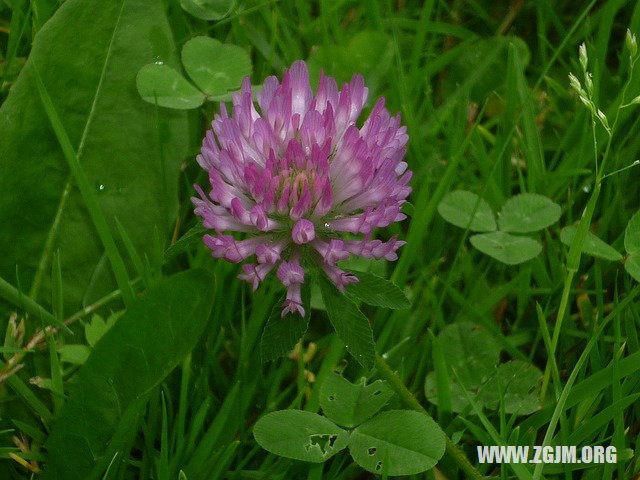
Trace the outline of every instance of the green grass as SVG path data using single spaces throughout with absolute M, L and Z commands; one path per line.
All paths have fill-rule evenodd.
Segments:
M 242 1 L 220 21 L 202 21 L 183 11 L 177 1 L 160 2 L 179 51 L 189 38 L 205 34 L 250 52 L 255 86 L 300 58 L 345 82 L 358 70 L 371 90 L 366 115 L 378 96 L 385 96 L 390 112 L 400 111 L 410 137 L 406 159 L 413 171 L 410 218 L 379 233 L 381 238 L 395 234 L 407 242 L 398 261 L 357 264 L 395 282 L 413 302 L 408 310 L 361 307 L 372 326 L 376 349 L 420 404 L 483 474 L 503 479 L 633 479 L 639 474 L 640 404 L 639 286 L 620 262 L 597 259 L 581 251 L 588 231 L 623 253 L 626 223 L 640 208 L 640 169 L 630 167 L 640 156 L 640 123 L 637 106 L 618 108 L 640 94 L 640 71 L 632 71 L 624 36 L 627 28 L 640 35 L 640 2 L 614 0 L 585 3 L 565 0 L 528 2 L 375 0 Z M 309 329 L 297 354 L 262 364 L 259 347 L 264 324 L 283 290 L 272 280 L 255 291 L 236 279 L 240 267 L 210 257 L 197 228 L 189 198 L 206 177 L 194 160 L 206 128 L 218 107 L 210 102 L 183 115 L 140 102 L 150 122 L 134 127 L 158 147 L 143 160 L 156 164 L 164 185 L 156 196 L 159 224 L 146 230 L 130 228 L 138 219 L 125 205 L 147 199 L 125 187 L 105 198 L 94 186 L 104 172 L 97 162 L 85 162 L 101 144 L 90 139 L 100 124 L 92 130 L 93 112 L 78 121 L 50 87 L 55 67 L 47 66 L 31 94 L 42 114 L 43 132 L 56 159 L 43 178 L 0 157 L 0 235 L 7 252 L 0 264 L 0 328 L 6 331 L 0 366 L 0 479 L 38 478 L 48 464 L 45 442 L 67 404 L 81 364 L 65 359 L 63 345 L 78 345 L 91 353 L 85 334 L 96 314 L 106 320 L 175 272 L 202 267 L 215 275 L 215 295 L 206 329 L 188 356 L 166 361 L 178 367 L 146 382 L 150 390 L 136 393 L 140 407 L 117 412 L 127 421 L 114 430 L 118 448 L 106 449 L 93 478 L 176 480 L 182 470 L 188 479 L 374 479 L 344 451 L 319 465 L 274 456 L 255 443 L 251 428 L 263 414 L 291 407 L 319 413 L 320 386 L 337 367 L 349 380 L 387 378 L 388 372 L 362 369 L 333 331 L 318 292 L 312 293 L 313 308 Z M 438 213 L 438 204 L 448 192 L 461 189 L 479 194 L 495 212 L 513 195 L 526 192 L 543 194 L 562 207 L 560 221 L 531 236 L 544 244 L 541 255 L 520 265 L 508 266 L 474 249 L 468 239 L 474 232 L 448 224 Z M 475 357 L 474 348 L 460 352 L 440 338 L 447 326 L 470 321 L 489 336 L 501 364 L 517 359 L 540 369 L 541 407 L 527 416 L 509 413 L 504 395 L 495 407 L 485 405 L 476 386 L 464 385 L 470 373 L 449 369 L 450 356 L 459 353 L 461 365 Z M 8 106 L 37 32 L 59 13 L 57 0 L 0 1 L 0 119 Z M 477 444 L 542 445 L 616 445 L 618 465 L 477 465 Z M 74 255 L 74 241 L 58 236 L 56 212 L 60 198 L 64 226 L 67 202 L 93 235 L 93 249 L 84 249 L 85 235 L 78 235 L 78 245 L 91 254 L 91 271 L 83 277 L 64 262 Z M 607 116 L 614 132 L 610 138 L 568 84 L 569 71 L 582 79 L 577 46 L 586 43 L 595 102 Z M 33 194 L 42 217 L 11 211 L 13 191 L 8 172 L 56 199 Z M 88 97 L 107 104 L 114 93 L 108 55 Z M 463 478 L 455 463 L 446 455 L 433 470 L 409 478 Z M 559 241 L 561 228 L 570 225 L 579 226 L 570 247 Z M 424 391 L 428 373 L 439 388 L 434 401 Z M 39 221 L 38 242 L 23 234 Z M 168 131 L 184 133 L 182 149 Z M 42 336 L 41 327 L 68 325 Z M 398 395 L 390 401 L 391 408 L 403 408 Z M 26 156 L 23 165 L 38 163 L 40 158 Z M 109 167 L 110 154 L 97 152 Z M 30 464 L 30 470 L 15 460 L 16 455 Z M 443 390 L 455 383 L 463 392 Z M 136 174 L 147 175 L 150 169 L 141 166 Z M 109 111 L 98 104 L 96 115 Z

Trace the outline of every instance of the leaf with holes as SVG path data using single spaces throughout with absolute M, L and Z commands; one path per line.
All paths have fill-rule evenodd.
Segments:
M 268 451 L 280 456 L 310 462 L 319 463 L 323 462 L 346 447 L 349 442 L 349 434 L 326 418 L 315 413 L 298 410 L 281 410 L 264 415 L 254 426 L 253 433 L 258 444 Z
M 190 77 L 202 91 L 211 96 L 223 95 L 230 90 L 239 88 L 244 77 L 251 74 L 251 61 L 249 55 L 243 48 L 229 44 L 224 44 L 212 38 L 200 36 L 193 38 L 186 43 L 182 50 L 182 61 L 185 69 Z
M 388 475 L 414 475 L 430 469 L 434 466 L 444 454 L 445 446 L 445 436 L 443 432 L 433 419 L 421 413 L 407 410 L 392 410 L 383 412 L 359 426 L 351 434 L 351 440 L 349 444 L 349 451 L 356 462 L 365 469 L 373 473 L 387 472 Z
M 561 210 L 560 206 L 547 197 L 538 194 L 528 193 L 525 193 L 509 198 L 503 206 L 499 214 L 498 223 L 500 230 L 507 232 L 520 233 L 529 233 L 541 230 L 555 223 L 559 220 L 561 214 Z
M 493 211 L 487 202 L 474 193 L 462 190 L 449 192 L 440 202 L 437 208 L 441 216 L 448 222 L 458 227 L 477 232 L 489 232 L 497 229 Z
M 393 392 L 386 382 L 378 380 L 367 386 L 363 377 L 358 383 L 353 384 L 340 375 L 332 372 L 326 379 L 322 385 L 320 392 L 320 406 L 327 417 L 339 425 L 350 428 L 358 425 L 375 415 L 389 400 L 393 396 Z
M 302 285 L 301 290 L 302 304 L 305 311 L 305 317 L 303 318 L 297 313 L 289 313 L 282 317 L 282 304 L 285 299 L 284 295 L 278 299 L 272 309 L 264 329 L 261 340 L 260 347 L 261 357 L 263 362 L 267 362 L 285 356 L 291 351 L 306 332 L 309 324 L 311 313 L 311 281 L 308 280 Z
M 518 237 L 501 231 L 475 235 L 470 238 L 471 244 L 480 251 L 508 265 L 514 265 L 526 262 L 536 257 L 542 250 L 542 245 L 536 240 L 526 237 Z
M 591 232 L 587 232 L 583 245 L 582 252 L 588 255 L 611 261 L 618 261 L 622 260 L 622 255 L 616 250 Z M 560 235 L 560 238 L 563 244 L 570 246 L 574 238 L 577 231 L 577 227 L 572 225 L 563 228 Z
M 345 343 L 345 347 L 364 368 L 372 368 L 375 358 L 375 344 L 373 338 L 373 332 L 368 320 L 355 304 L 323 276 L 319 276 L 320 289 L 327 314 L 337 334 Z
M 377 275 L 367 272 L 350 270 L 360 281 L 349 284 L 346 288 L 346 292 L 369 305 L 393 309 L 405 309 L 410 308 L 411 303 L 401 289 L 393 283 Z
M 208 21 L 219 20 L 229 15 L 237 0 L 180 0 L 180 4 L 184 10 L 197 18 Z
M 205 95 L 195 87 L 178 72 L 174 69 L 166 65 L 160 64 L 148 64 L 141 68 L 136 77 L 136 83 L 138 91 L 142 98 L 147 102 L 153 104 L 157 103 L 159 106 L 177 109 L 193 109 L 199 107 L 205 101 Z

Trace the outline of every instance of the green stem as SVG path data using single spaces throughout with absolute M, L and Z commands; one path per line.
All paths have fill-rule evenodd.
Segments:
M 376 367 L 380 374 L 400 397 L 407 407 L 430 417 L 429 413 L 423 407 L 405 385 L 395 372 L 391 369 L 382 356 L 376 354 Z M 455 462 L 464 473 L 467 478 L 475 480 L 482 480 L 485 478 L 469 461 L 463 451 L 456 446 L 445 433 L 445 454 Z
M 583 244 L 590 227 L 595 208 L 600 192 L 605 170 L 611 149 L 613 136 L 619 121 L 621 107 L 618 107 L 614 121 L 608 134 L 608 140 L 598 169 L 598 153 L 595 129 L 595 118 L 592 112 L 592 125 L 595 151 L 596 173 L 595 186 L 578 226 L 576 234 L 568 252 L 567 265 L 567 272 L 553 335 L 549 357 L 554 356 L 557 346 L 563 320 L 566 313 L 569 301 L 569 295 L 574 277 L 579 267 Z M 545 397 L 550 379 L 551 361 L 548 359 L 545 370 L 540 395 L 542 401 Z M 620 104 L 624 105 L 628 87 L 631 81 L 635 62 L 633 57 L 630 62 L 630 72 L 622 92 Z

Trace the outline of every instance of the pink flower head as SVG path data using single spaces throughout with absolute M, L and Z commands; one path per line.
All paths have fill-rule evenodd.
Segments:
M 408 185 L 411 175 L 404 160 L 408 136 L 398 114 L 392 118 L 384 106 L 384 98 L 379 99 L 361 128 L 355 125 L 369 94 L 361 75 L 356 75 L 339 91 L 335 79 L 321 75 L 315 97 L 310 87 L 307 66 L 303 61 L 297 61 L 285 72 L 281 84 L 274 75 L 266 79 L 260 93 L 253 95 L 249 78 L 244 79 L 241 92 L 233 95 L 233 110 L 230 117 L 224 103 L 206 135 L 197 162 L 208 172 L 211 191 L 208 196 L 195 184 L 199 197 L 192 197 L 196 214 L 202 217 L 204 226 L 215 231 L 215 235 L 206 235 L 204 241 L 215 257 L 238 263 L 254 255 L 256 263 L 245 264 L 239 277 L 257 287 L 274 267 L 280 281 L 288 290 L 282 314 L 297 312 L 304 316 L 300 286 L 305 280 L 302 259 L 316 262 L 340 290 L 358 278 L 337 267 L 335 263 L 353 254 L 378 259 L 397 260 L 396 250 L 405 243 L 393 237 L 390 241 L 371 240 L 372 230 L 405 219 L 400 208 L 411 191 Z M 245 233 L 245 239 L 237 240 L 230 232 Z M 339 238 L 349 233 L 349 239 Z

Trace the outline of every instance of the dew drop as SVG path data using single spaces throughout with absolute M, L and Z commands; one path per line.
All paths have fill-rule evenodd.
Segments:
M 154 63 L 157 65 L 163 65 L 164 63 L 163 61 L 159 60 L 158 60 Z
M 329 223 L 325 223 L 324 226 L 326 228 L 330 228 L 330 224 Z
M 584 193 L 589 193 L 591 190 L 591 186 L 589 184 L 585 184 L 582 189 Z
M 104 184 L 99 184 L 97 188 L 99 192 L 104 192 L 106 188 Z

